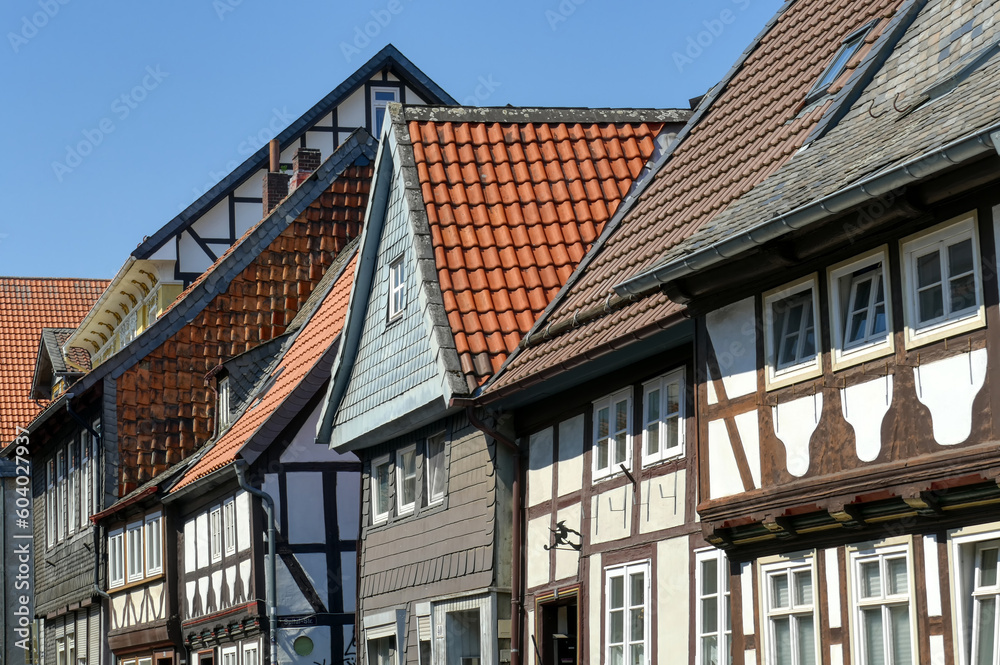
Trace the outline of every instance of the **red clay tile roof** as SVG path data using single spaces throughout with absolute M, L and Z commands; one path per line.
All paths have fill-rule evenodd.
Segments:
M 26 427 L 44 406 L 29 399 L 42 328 L 74 328 L 87 313 L 109 284 L 109 280 L 0 277 L 0 386 L 0 439 L 6 443 L 15 437 L 16 427 Z
M 224 361 L 282 334 L 341 250 L 360 233 L 374 166 L 348 166 L 306 210 L 252 260 L 239 275 L 186 325 L 120 376 L 117 383 L 118 442 L 121 459 L 118 496 L 124 496 L 138 486 L 191 454 L 214 435 L 215 396 L 205 383 L 205 374 Z M 211 278 L 214 266 L 198 282 Z
M 355 254 L 314 314 L 299 332 L 280 362 L 270 374 L 274 381 L 265 392 L 254 397 L 249 406 L 223 435 L 181 479 L 171 491 L 175 491 L 214 471 L 235 461 L 243 446 L 305 378 L 332 344 L 342 329 L 349 301 L 357 255 Z
M 451 109 L 436 116 L 436 110 L 409 106 L 405 111 L 415 164 L 425 203 L 442 294 L 461 365 L 472 389 L 494 374 L 564 284 L 604 228 L 654 152 L 657 136 L 665 125 L 662 111 L 632 111 L 627 122 L 598 122 L 589 110 L 551 109 L 534 112 L 549 119 L 518 123 L 516 113 L 506 109 Z M 688 114 L 675 112 L 674 133 Z
M 613 292 L 613 286 L 658 261 L 665 250 L 687 237 L 734 201 L 770 176 L 799 149 L 830 105 L 829 101 L 804 109 L 804 100 L 848 34 L 874 19 L 880 19 L 862 55 L 870 50 L 872 40 L 885 29 L 902 0 L 802 0 L 787 4 L 702 116 L 690 130 L 612 235 L 585 263 L 554 310 L 539 326 L 571 321 L 575 314 L 599 307 Z M 486 392 L 497 393 L 553 373 L 621 345 L 622 338 L 633 340 L 655 333 L 682 309 L 658 292 L 534 345 L 516 354 Z M 849 64 L 855 67 L 862 57 L 854 57 Z M 834 85 L 842 85 L 843 75 Z

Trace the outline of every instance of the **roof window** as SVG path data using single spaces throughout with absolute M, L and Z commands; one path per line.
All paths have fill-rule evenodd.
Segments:
M 806 102 L 812 102 L 827 94 L 829 88 L 844 72 L 848 63 L 858 52 L 864 43 L 866 37 L 870 33 L 876 22 L 872 21 L 850 34 L 845 38 L 833 59 L 806 97 Z

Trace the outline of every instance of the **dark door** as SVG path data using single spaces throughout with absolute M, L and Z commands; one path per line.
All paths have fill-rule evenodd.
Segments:
M 574 596 L 570 598 L 556 600 L 540 605 L 541 623 L 539 627 L 539 634 L 536 640 L 537 657 L 542 665 L 578 665 L 578 613 L 577 600 Z

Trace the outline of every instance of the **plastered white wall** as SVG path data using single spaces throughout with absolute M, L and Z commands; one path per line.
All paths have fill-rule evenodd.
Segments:
M 736 460 L 732 450 L 730 439 L 725 423 L 721 418 L 708 423 L 708 445 L 709 481 L 710 498 L 715 499 L 742 493 L 744 489 Z
M 776 405 L 772 407 L 773 424 L 776 437 L 784 444 L 786 455 L 786 464 L 788 472 L 795 477 L 803 477 L 808 471 L 810 459 L 809 441 L 817 426 L 822 413 L 822 393 L 817 392 L 816 394 Z
M 601 493 L 592 497 L 591 524 L 591 543 L 600 543 L 625 538 L 630 535 L 630 530 L 632 510 L 632 485 L 626 485 L 618 488 Z
M 582 489 L 583 477 L 583 462 L 585 445 L 584 438 L 584 416 L 581 415 L 559 423 L 559 458 L 557 471 L 558 475 L 557 491 L 560 497 Z
M 644 534 L 681 525 L 685 520 L 686 475 L 682 470 L 659 477 L 648 479 L 640 483 L 639 530 Z
M 577 576 L 580 554 L 566 544 L 556 550 L 555 573 L 554 579 L 558 580 Z M 582 507 L 578 502 L 557 512 L 557 522 L 564 522 L 569 529 L 582 533 L 581 524 Z M 580 543 L 580 537 L 571 533 L 568 538 L 572 543 Z
M 527 540 L 526 581 L 529 588 L 535 587 L 546 583 L 550 580 L 549 571 L 549 554 L 543 547 L 550 544 L 550 517 L 546 515 L 529 521 L 527 528 Z
M 713 345 L 727 395 L 730 399 L 753 393 L 757 388 L 756 333 L 754 298 L 750 297 L 706 314 L 706 326 Z
M 941 360 L 924 364 L 914 368 L 918 400 L 931 411 L 934 438 L 941 445 L 955 445 L 966 440 L 971 434 L 973 401 L 984 384 L 987 365 L 987 350 L 983 348 Z
M 690 579 L 686 572 L 689 568 L 689 559 L 690 555 L 687 536 L 659 541 L 656 548 L 658 578 L 652 586 L 656 594 L 658 643 L 660 651 L 657 662 L 663 663 L 672 662 L 686 663 L 689 628 L 689 607 Z
M 552 498 L 552 475 L 553 431 L 551 427 L 530 435 L 529 440 L 528 499 L 528 506 L 534 506 Z
M 854 430 L 856 441 L 856 454 L 861 461 L 869 462 L 876 459 L 881 449 L 881 430 L 882 422 L 892 402 L 893 390 L 893 376 L 887 375 L 861 384 L 846 387 L 841 389 L 842 412 L 844 417 Z
M 758 414 L 756 409 L 736 415 L 734 419 L 755 487 L 761 488 L 761 476 Z
M 325 542 L 326 537 L 323 474 L 318 472 L 291 472 L 286 475 L 286 493 L 289 543 L 294 544 L 317 543 Z

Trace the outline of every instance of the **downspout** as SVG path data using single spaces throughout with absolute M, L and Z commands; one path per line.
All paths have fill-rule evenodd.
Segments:
M 101 532 L 100 524 L 95 523 L 93 531 L 94 537 L 93 550 L 94 556 L 92 594 L 110 601 L 110 595 L 101 588 L 99 584 Z M 98 449 L 101 453 L 102 465 L 99 467 L 102 479 L 104 470 L 103 465 L 103 440 L 99 432 L 95 431 L 89 423 L 73 410 L 71 402 L 74 395 L 68 392 L 65 404 L 67 413 L 99 442 Z M 102 491 L 95 497 L 95 502 L 104 495 Z M 98 510 L 103 509 L 103 504 Z M 103 483 L 99 484 L 103 489 Z
M 237 479 L 241 488 L 262 500 L 267 518 L 268 550 L 265 571 L 265 592 L 268 618 L 269 622 L 270 658 L 270 665 L 277 665 L 277 626 L 276 589 L 275 583 L 276 575 L 276 531 L 275 526 L 274 503 L 272 497 L 264 491 L 252 487 L 247 481 L 245 476 L 246 460 L 238 459 L 235 464 Z
M 521 606 L 522 602 L 520 589 L 521 583 L 521 497 L 520 487 L 521 467 L 521 454 L 517 445 L 487 425 L 476 416 L 473 406 L 466 406 L 466 414 L 471 424 L 486 435 L 506 447 L 512 453 L 514 460 L 514 475 L 512 487 L 512 550 L 511 563 L 512 567 L 511 590 L 511 656 L 510 665 L 520 665 L 520 657 L 519 648 L 520 644 Z

